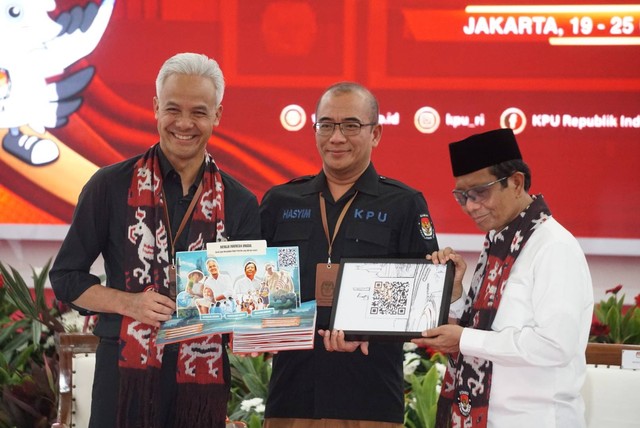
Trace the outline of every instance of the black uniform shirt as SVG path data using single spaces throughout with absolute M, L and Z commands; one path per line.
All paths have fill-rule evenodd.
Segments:
M 328 258 L 328 243 L 323 228 L 320 214 L 319 193 L 323 193 L 326 203 L 330 237 L 343 207 L 357 190 L 357 195 L 347 212 L 333 244 L 331 262 L 338 263 L 342 257 L 375 257 L 422 258 L 439 248 L 425 199 L 421 193 L 395 180 L 379 176 L 371 164 L 349 191 L 335 202 L 328 189 L 324 173 L 297 179 L 273 188 L 265 194 L 260 208 L 262 233 L 270 246 L 298 245 L 300 253 L 300 274 L 302 301 L 315 299 L 315 273 L 317 263 L 326 263 Z M 266 413 L 268 417 L 325 418 L 388 421 L 402 424 L 404 407 L 403 398 L 402 348 L 400 344 L 370 344 L 369 355 L 365 356 L 358 350 L 352 353 L 326 352 L 320 336 L 316 334 L 314 351 L 282 351 L 275 356 Z M 318 308 L 317 328 L 328 328 L 330 316 L 330 308 Z

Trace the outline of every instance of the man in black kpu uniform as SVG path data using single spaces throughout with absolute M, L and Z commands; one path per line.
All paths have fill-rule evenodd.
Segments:
M 318 101 L 314 128 L 317 147 L 324 163 L 318 175 L 299 178 L 273 188 L 265 194 L 261 207 L 261 223 L 263 235 L 270 246 L 296 245 L 300 248 L 302 301 L 316 299 L 319 305 L 317 323 L 319 331 L 313 350 L 280 352 L 275 357 L 266 410 L 266 427 L 401 427 L 403 422 L 403 358 L 402 345 L 398 343 L 374 343 L 345 341 L 343 332 L 328 332 L 331 309 L 326 285 L 332 283 L 340 259 L 344 257 L 423 257 L 439 248 L 425 199 L 421 193 L 395 180 L 378 175 L 371 161 L 371 153 L 380 141 L 383 126 L 378 123 L 378 104 L 371 92 L 359 84 L 344 82 L 329 87 Z

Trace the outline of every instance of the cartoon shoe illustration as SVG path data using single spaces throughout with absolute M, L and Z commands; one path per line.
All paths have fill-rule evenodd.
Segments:
M 42 166 L 55 161 L 59 156 L 59 149 L 54 141 L 34 135 L 26 135 L 20 131 L 20 126 L 28 126 L 37 134 L 44 134 L 46 128 L 57 128 L 65 125 L 70 115 L 77 111 L 82 102 L 81 93 L 88 85 L 95 72 L 95 67 L 85 67 L 70 75 L 64 75 L 65 69 L 92 52 L 102 37 L 110 19 L 115 0 L 104 0 L 100 5 L 90 2 L 84 8 L 77 6 L 60 14 L 54 22 L 47 13 L 56 9 L 55 0 L 0 0 L 0 38 L 6 41 L 0 45 L 0 128 L 9 129 L 2 141 L 2 148 L 17 158 L 32 166 Z

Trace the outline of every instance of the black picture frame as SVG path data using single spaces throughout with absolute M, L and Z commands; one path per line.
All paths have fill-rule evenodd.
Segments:
M 344 330 L 346 340 L 397 341 L 401 342 L 420 337 L 423 330 L 447 323 L 455 268 L 452 261 L 437 265 L 426 259 L 388 259 L 342 258 L 340 264 L 334 296 L 330 325 L 331 329 Z

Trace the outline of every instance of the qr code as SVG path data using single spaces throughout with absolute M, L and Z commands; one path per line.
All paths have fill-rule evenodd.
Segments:
M 404 282 L 396 281 L 392 282 L 386 281 L 376 281 L 374 284 L 371 304 L 369 311 L 370 315 L 406 315 L 407 311 L 409 288 L 409 282 Z
M 279 268 L 294 268 L 298 267 L 297 248 L 288 248 L 278 248 L 278 264 Z

